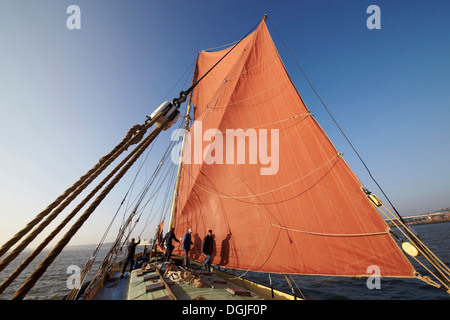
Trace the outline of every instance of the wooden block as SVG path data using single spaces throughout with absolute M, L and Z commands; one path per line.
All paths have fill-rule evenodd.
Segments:
M 158 290 L 164 288 L 164 284 L 160 282 L 156 282 L 158 283 L 151 284 L 146 286 L 145 289 L 146 287 L 146 292 L 148 292 Z
M 142 270 L 138 270 L 136 273 L 136 277 L 137 275 L 138 277 L 143 275 L 143 274 Z
M 240 289 L 236 288 L 233 288 L 227 287 L 225 290 L 230 293 L 234 295 L 241 295 L 250 296 L 250 292 L 247 290 Z
M 222 279 L 212 279 L 213 283 L 226 284 L 227 282 L 226 280 Z
M 149 275 L 143 278 L 145 279 L 142 280 L 147 281 L 159 279 L 159 275 L 155 274 L 151 275 Z
M 209 287 L 214 289 L 214 286 L 209 283 L 206 279 L 201 279 L 202 282 L 204 287 Z
M 167 295 L 162 297 L 156 298 L 153 300 L 173 300 L 173 299 L 171 295 Z

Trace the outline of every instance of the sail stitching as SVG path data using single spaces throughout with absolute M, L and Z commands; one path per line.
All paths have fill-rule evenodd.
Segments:
M 333 157 L 322 165 L 317 168 L 304 176 L 301 177 L 287 184 L 275 189 L 260 193 L 259 194 L 243 196 L 230 196 L 222 194 L 218 194 L 205 189 L 200 186 L 197 181 L 194 182 L 199 188 L 208 193 L 218 196 L 218 197 L 235 199 L 250 198 L 250 197 L 263 195 L 277 191 L 287 187 L 311 175 L 325 166 L 335 159 L 343 155 L 342 153 L 339 153 Z M 186 170 L 184 171 L 188 172 L 191 177 L 193 176 Z M 215 190 L 216 191 L 220 192 L 221 191 Z
M 215 47 L 211 48 L 204 49 L 201 51 L 208 52 L 218 52 L 221 50 L 215 51 L 212 50 L 223 48 L 226 48 L 222 50 L 225 50 L 229 47 L 237 43 L 242 40 L 239 40 L 231 42 L 230 43 Z M 261 41 L 257 41 L 259 42 L 254 42 L 256 43 L 263 42 Z M 250 30 L 249 34 L 251 32 Z M 255 27 L 252 29 L 253 30 Z
M 248 47 L 250 49 L 255 41 L 255 34 L 254 32 L 249 42 L 245 46 L 239 55 L 236 61 L 228 72 L 227 76 L 233 73 L 240 64 L 245 62 L 248 58 Z M 196 116 L 196 120 L 205 115 L 204 119 L 201 120 L 205 122 L 209 115 L 210 117 L 210 112 L 204 113 L 208 108 L 208 103 L 209 103 L 218 96 L 219 92 L 223 89 L 224 85 L 233 82 L 222 82 L 222 83 L 209 101 L 204 109 Z M 189 171 L 185 170 L 194 181 L 194 185 L 193 183 L 190 191 L 191 193 L 197 179 L 199 173 L 202 173 L 200 168 L 197 175 L 194 177 Z M 236 88 L 238 81 L 237 80 L 232 89 L 233 93 Z M 220 126 L 220 120 L 218 126 Z M 204 163 L 200 166 L 202 167 Z M 240 60 L 244 59 L 244 61 Z M 206 75 L 205 74 L 202 78 Z
M 272 226 L 291 231 L 308 234 L 314 235 L 325 236 L 332 236 L 339 237 L 343 236 L 344 237 L 352 237 L 365 236 L 380 235 L 387 234 L 390 232 L 386 231 L 378 232 L 366 233 L 346 234 L 323 233 L 306 231 L 302 230 L 294 229 L 285 227 L 280 225 L 276 225 L 272 223 L 270 223 Z
M 226 78 L 223 80 L 227 81 L 235 79 L 237 79 L 242 75 L 248 74 L 250 71 L 265 63 L 270 60 L 275 58 L 277 56 L 273 55 L 272 56 L 257 64 L 256 64 L 252 67 L 231 78 Z
M 279 82 L 275 85 L 263 91 L 261 91 L 252 96 L 246 98 L 241 100 L 230 103 L 226 105 L 218 106 L 206 106 L 209 108 L 222 108 L 230 106 L 246 101 L 264 93 L 268 92 L 277 87 L 282 83 L 290 79 L 287 78 L 282 81 Z
M 235 62 L 228 72 L 219 86 L 213 95 L 208 101 L 203 109 L 195 118 L 198 120 L 204 115 L 205 115 L 204 119 L 201 121 L 206 121 L 207 118 L 210 113 L 205 113 L 209 108 L 209 104 L 216 99 L 217 96 L 221 93 L 225 86 L 231 82 L 227 81 L 226 80 L 228 75 L 230 75 L 237 67 L 242 58 L 243 54 L 244 55 L 251 44 L 252 43 L 249 43 L 244 46 Z M 214 74 L 211 74 L 212 77 L 214 77 Z M 197 108 L 195 109 L 198 109 L 198 105 Z
M 387 231 L 381 232 L 368 233 L 348 234 L 342 234 L 324 233 L 312 232 L 301 230 L 289 228 L 279 225 L 273 224 L 268 218 L 264 212 L 260 211 L 268 223 L 268 227 L 263 241 L 257 254 L 252 263 L 243 274 L 233 277 L 236 278 L 242 279 L 248 272 L 252 270 L 252 268 L 255 264 L 260 255 L 268 237 L 271 226 L 291 231 L 314 235 L 327 236 L 341 236 L 345 237 L 366 236 L 379 235 L 383 235 L 388 233 Z M 241 178 L 242 183 L 249 189 L 249 188 L 245 181 Z M 257 195 L 253 193 L 252 197 L 257 197 Z
M 264 127 L 279 123 L 284 122 L 290 120 L 297 119 L 295 118 L 301 117 L 306 115 L 310 115 L 312 113 L 309 111 L 307 112 L 293 116 L 280 120 L 274 122 L 261 125 L 257 126 L 253 126 L 248 128 L 242 128 L 240 129 L 244 130 L 259 128 Z M 207 133 L 207 131 L 202 131 L 202 133 Z
M 242 58 L 252 43 L 250 42 L 242 49 L 240 54 L 233 66 L 232 66 L 227 74 L 224 78 L 222 82 L 213 95 L 205 105 L 205 107 L 196 117 L 197 120 L 210 108 L 209 105 L 211 102 L 215 100 L 217 96 L 221 93 L 225 86 L 225 85 L 229 83 L 229 81 L 225 81 L 227 78 L 227 76 L 231 74 L 237 67 L 241 61 Z M 206 122 L 206 117 L 202 120 Z M 229 79 L 227 80 L 234 79 L 235 78 L 228 78 Z M 213 73 L 210 75 L 214 77 Z M 209 114 L 210 113 L 206 113 L 206 116 Z
M 239 42 L 239 40 L 235 40 L 237 41 L 230 42 L 230 43 L 215 47 L 211 48 L 210 48 L 205 49 L 201 50 L 207 52 L 212 51 L 216 49 L 225 48 L 227 48 Z

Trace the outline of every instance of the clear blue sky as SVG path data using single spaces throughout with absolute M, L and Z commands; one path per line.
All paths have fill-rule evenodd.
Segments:
M 0 243 L 5 242 L 112 148 L 133 124 L 140 123 L 159 105 L 173 86 L 193 63 L 199 50 L 226 44 L 239 39 L 267 13 L 272 23 L 372 172 L 402 215 L 412 215 L 450 206 L 450 129 L 450 42 L 449 1 L 269 1 L 237 0 L 217 1 L 82 0 L 26 1 L 0 1 Z M 380 194 L 362 166 L 324 110 L 269 24 L 269 30 L 293 80 L 309 108 L 363 183 L 376 194 Z M 86 224 L 82 232 L 73 239 L 72 244 L 98 243 L 128 186 L 125 182 Z M 369 30 L 366 26 L 367 6 L 377 4 L 381 10 L 381 30 Z M 66 8 L 73 3 L 81 8 L 81 30 L 68 30 Z M 163 150 L 170 139 L 170 132 L 166 133 L 155 150 Z M 188 74 L 170 95 L 170 100 L 181 90 Z M 153 227 L 143 237 L 153 236 Z

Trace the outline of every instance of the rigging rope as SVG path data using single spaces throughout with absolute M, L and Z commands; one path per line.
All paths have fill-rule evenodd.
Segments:
M 89 282 L 84 294 L 88 294 L 92 287 L 97 283 L 100 278 L 103 278 L 110 273 L 110 269 L 116 260 L 119 252 L 118 248 L 124 236 L 124 231 L 131 222 L 131 218 L 140 211 L 140 214 L 132 229 L 128 233 L 124 241 L 126 241 L 135 227 L 147 205 L 152 199 L 155 199 L 151 208 L 150 212 L 153 212 L 153 209 L 156 202 L 156 197 L 163 188 L 161 187 L 167 178 L 172 182 L 173 172 L 171 166 L 171 162 L 167 160 L 173 147 L 178 142 L 172 141 L 168 146 L 151 177 L 150 177 L 142 191 L 138 197 L 133 203 L 137 200 L 137 202 L 131 215 L 126 220 L 122 221 L 121 227 L 117 236 L 115 242 L 101 263 L 93 278 Z M 157 189 L 151 193 L 147 202 L 143 205 L 142 209 L 138 209 L 141 205 L 146 194 L 149 192 L 152 185 Z M 170 188 L 172 187 L 170 183 L 167 186 L 165 199 L 163 200 L 162 205 L 166 203 Z M 68 299 L 75 299 L 79 290 L 74 289 Z M 150 222 L 150 213 L 144 227 L 139 236 L 141 236 Z M 133 181 L 134 184 L 138 175 L 142 168 L 144 163 L 142 163 Z M 92 264 L 88 261 L 86 264 L 85 269 L 87 268 L 86 275 Z M 158 181 L 156 180 L 157 176 L 164 179 Z M 128 207 L 125 211 L 124 216 L 128 209 Z M 172 170 L 171 174 L 167 173 Z M 125 197 L 121 204 L 125 201 Z M 155 212 L 159 212 L 159 208 Z M 146 161 L 147 157 L 143 160 Z
M 180 104 L 181 103 L 185 101 L 187 97 L 198 84 L 216 67 L 226 56 L 254 30 L 260 24 L 258 23 L 248 32 L 234 45 L 230 49 L 230 50 L 219 59 L 202 77 L 193 84 L 185 91 L 180 92 L 180 93 L 179 97 L 174 99 L 171 103 L 178 108 Z
M 44 218 L 56 207 L 73 192 L 75 191 L 79 193 L 114 160 L 125 150 L 132 144 L 138 143 L 138 137 L 142 138 L 145 129 L 140 125 L 134 125 L 127 133 L 121 142 L 108 154 L 100 159 L 98 163 L 92 167 L 89 171 L 70 187 L 52 203 L 49 205 L 32 220 L 21 230 L 8 241 L 0 248 L 0 257 L 4 254 L 25 235 Z M 6 266 L 0 267 L 0 271 L 5 267 Z M 19 252 L 23 250 L 22 247 Z M 67 202 L 64 206 L 68 205 Z M 73 198 L 70 199 L 69 203 Z
M 9 285 L 38 255 L 50 242 L 70 221 L 81 209 L 111 178 L 136 152 L 143 143 L 142 143 L 137 147 L 113 170 L 98 184 L 96 188 L 91 191 L 82 202 L 79 203 L 76 207 L 42 242 L 0 286 L 0 293 L 2 293 Z M 66 201 L 57 209 L 56 214 L 54 212 L 13 251 L 8 256 L 4 258 L 0 264 L 2 269 L 8 265 L 39 233 L 43 228 L 42 224 L 48 225 L 62 209 L 61 207 Z M 139 139 L 133 138 L 136 142 L 141 139 L 146 130 L 141 130 Z M 141 126 L 141 129 L 148 127 L 155 122 L 153 120 L 145 126 Z M 79 193 L 75 192 L 70 198 L 70 202 Z M 128 148 L 130 144 L 126 144 L 122 147 Z M 113 161 L 116 157 L 113 159 L 108 159 Z
M 95 275 L 87 287 L 86 291 L 87 293 L 96 280 L 101 276 L 103 279 L 111 266 L 112 266 L 111 261 L 116 259 L 117 257 L 118 246 L 124 234 L 124 231 L 131 221 L 132 217 L 137 213 L 139 206 L 148 190 L 155 180 L 159 172 L 162 167 L 161 164 L 166 162 L 168 155 L 168 151 L 172 149 L 172 145 L 176 142 L 172 142 L 168 147 L 161 160 L 152 177 L 149 181 L 139 197 L 133 201 L 139 200 L 135 207 L 131 216 L 125 221 L 125 215 L 129 207 L 125 210 L 121 230 L 119 230 L 119 234 L 116 239 L 116 243 L 112 247 Z M 159 187 L 158 190 L 152 194 L 141 210 L 141 212 L 132 228 L 130 225 L 129 235 L 134 230 L 145 208 L 154 196 L 158 195 L 161 189 Z M 172 91 L 185 75 L 192 68 L 193 64 L 192 64 L 180 78 L 171 90 Z M 139 236 L 144 232 L 149 222 L 151 222 L 149 215 L 142 231 Z M 168 198 L 167 196 L 168 192 L 167 192 L 162 204 L 166 203 Z M 164 175 L 163 183 L 169 175 Z M 152 212 L 156 201 L 153 204 L 150 212 Z M 142 167 L 140 167 L 133 183 L 135 182 L 137 175 Z M 76 294 L 72 294 L 71 297 L 75 298 Z M 149 152 L 147 156 L 143 162 L 147 159 Z M 169 167 L 165 166 L 167 170 Z M 115 253 L 114 257 L 111 256 Z M 185 80 L 184 86 L 187 80 Z M 173 171 L 171 175 L 173 177 Z M 166 96 L 170 94 L 170 92 Z
M 18 299 L 22 299 L 34 285 L 67 244 L 70 240 L 81 227 L 95 209 L 117 183 L 134 163 L 150 144 L 169 121 L 168 119 L 163 125 L 157 128 L 146 138 L 143 141 L 136 149 L 138 149 L 136 153 L 124 167 L 120 171 L 116 176 L 106 187 L 77 221 L 60 241 L 28 278 L 16 292 L 12 298 L 13 300 Z M 156 121 L 158 117 L 154 119 Z
M 105 167 L 103 162 L 110 164 L 112 158 L 118 150 L 126 150 L 131 143 L 135 143 L 142 138 L 143 134 L 140 126 L 136 131 L 141 133 L 139 139 L 135 131 L 130 130 L 131 134 L 136 136 L 130 139 L 129 135 L 109 154 L 100 160 L 98 164 L 91 169 L 88 173 L 81 177 L 72 187 L 68 189 L 58 198 L 34 219 L 23 229 L 0 248 L 0 256 L 4 254 L 13 245 L 54 209 L 58 205 L 71 193 L 75 190 L 74 194 L 56 210 L 28 237 L 7 257 L 0 263 L 0 267 L 5 267 L 11 261 L 49 224 L 84 188 L 78 188 L 80 185 L 85 188 Z M 130 161 L 108 185 L 106 188 L 97 198 L 60 241 L 56 246 L 28 278 L 25 283 L 21 286 L 12 299 L 22 299 L 66 245 L 98 205 L 142 153 L 165 126 L 161 126 L 154 130 L 150 136 L 144 141 L 149 141 L 144 148 L 140 148 L 136 154 Z M 172 104 L 177 108 L 185 101 L 188 94 L 197 86 L 199 82 L 217 66 L 246 36 L 256 28 L 257 24 L 238 42 L 214 65 L 198 80 L 186 91 L 180 92 L 179 98 L 173 99 Z M 152 120 L 149 117 L 145 124 L 148 127 L 156 121 L 158 117 Z M 76 214 L 74 214 L 64 220 L 64 225 Z M 50 235 L 53 237 L 63 228 L 58 229 Z M 32 254 L 27 260 L 27 264 L 34 258 Z M 22 271 L 18 267 L 16 276 Z M 89 183 L 82 184 L 88 180 Z M 39 250 L 43 249 L 42 245 Z
M 391 211 L 382 203 L 382 207 L 377 207 L 390 221 L 407 239 L 416 245 L 416 249 L 426 258 L 433 267 L 438 274 L 436 275 L 420 261 L 415 256 L 411 257 L 417 262 L 441 283 L 447 289 L 450 294 L 450 269 L 412 232 L 404 232 L 409 228 L 401 220 L 397 219 Z M 421 276 L 418 272 L 414 270 L 413 276 L 430 284 L 434 286 L 441 287 L 438 285 L 428 277 Z M 389 213 L 388 215 L 382 208 L 383 206 Z
M 241 196 L 229 196 L 222 193 L 222 194 L 212 192 L 203 188 L 199 185 L 197 181 L 194 182 L 196 186 L 206 192 L 216 196 L 218 197 L 234 199 L 253 198 L 251 197 L 258 196 L 268 194 L 280 190 L 289 186 L 311 175 L 317 171 L 324 167 L 332 161 L 342 156 L 342 153 L 338 153 L 333 157 L 323 164 L 307 174 L 282 186 L 279 187 L 271 190 L 259 193 L 260 194 Z M 194 179 L 194 178 L 191 174 L 191 173 L 186 170 L 184 171 L 188 173 L 190 177 Z M 213 188 L 209 186 L 206 186 L 216 191 L 221 193 L 220 191 Z M 201 171 L 199 172 L 203 174 Z
M 292 275 L 289 275 L 289 277 L 290 277 L 292 281 L 295 285 L 297 289 L 300 293 L 301 294 L 303 299 L 306 300 L 306 298 L 298 286 L 296 282 L 293 278 Z

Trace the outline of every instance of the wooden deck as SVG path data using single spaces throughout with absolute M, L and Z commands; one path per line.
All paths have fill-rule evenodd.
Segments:
M 218 300 L 262 300 L 263 298 L 248 290 L 239 288 L 232 283 L 222 279 L 213 274 L 200 271 L 203 287 L 197 287 L 191 284 L 183 282 L 175 282 L 161 275 L 157 270 L 143 273 L 139 270 L 134 270 L 131 274 L 129 283 L 129 287 L 127 299 L 130 300 Z
M 294 300 L 294 296 L 277 290 L 273 290 L 263 285 L 244 279 L 237 278 L 231 274 L 215 269 L 212 274 L 202 270 L 198 270 L 202 265 L 201 263 L 191 260 L 191 271 L 201 276 L 202 285 L 200 288 L 188 283 L 178 282 L 173 281 L 162 275 L 164 272 L 155 269 L 153 266 L 151 270 L 145 270 L 141 268 L 134 270 L 130 273 L 126 272 L 123 278 L 120 278 L 120 272 L 114 272 L 110 281 L 106 282 L 98 291 L 94 291 L 86 299 L 99 300 L 193 300 L 259 300 L 263 299 L 290 300 Z
M 105 283 L 99 290 L 91 300 L 126 300 L 129 283 L 129 274 L 130 273 L 126 272 L 123 278 L 120 278 L 120 272 L 115 272 L 112 277 L 112 281 Z

